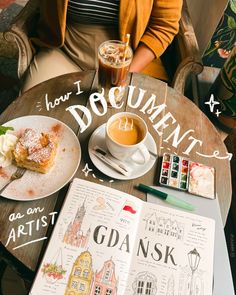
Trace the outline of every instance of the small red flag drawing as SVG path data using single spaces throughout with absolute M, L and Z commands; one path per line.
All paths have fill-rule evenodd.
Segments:
M 132 214 L 136 214 L 137 210 L 136 212 L 134 203 L 130 202 L 125 202 L 125 203 L 122 210 L 130 212 Z

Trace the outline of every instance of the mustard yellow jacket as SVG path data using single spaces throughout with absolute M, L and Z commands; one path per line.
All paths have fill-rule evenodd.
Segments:
M 171 42 L 178 31 L 182 5 L 182 0 L 120 0 L 119 27 L 120 38 L 122 41 L 127 33 L 131 33 L 131 43 L 134 50 L 138 47 L 139 43 L 142 42 L 152 50 L 157 58 L 156 62 L 151 64 L 144 72 L 145 72 L 154 76 L 161 77 L 155 73 L 161 65 L 158 59 Z M 37 32 L 37 38 L 33 38 L 33 42 L 40 46 L 53 47 L 59 47 L 63 46 L 65 34 L 67 8 L 68 0 L 40 0 L 40 15 Z

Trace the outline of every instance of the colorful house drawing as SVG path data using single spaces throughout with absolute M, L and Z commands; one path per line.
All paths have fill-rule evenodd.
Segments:
M 73 221 L 74 222 L 70 222 L 64 235 L 63 242 L 69 244 L 73 246 L 85 248 L 87 245 L 89 239 L 90 233 L 90 227 L 88 230 L 86 234 L 84 234 L 81 228 L 82 228 L 82 223 L 86 212 L 84 202 L 80 208 L 78 208 L 78 209 L 75 217 Z
M 115 272 L 115 264 L 112 260 L 112 257 L 111 259 L 105 262 L 102 268 L 98 273 L 97 270 L 94 276 L 93 286 L 92 286 L 90 295 L 118 295 L 117 291 L 118 279 L 116 279 Z
M 93 277 L 94 274 L 92 268 L 92 257 L 89 251 L 83 251 L 76 260 L 73 266 L 68 282 L 65 293 L 64 295 L 89 295 L 90 293 L 90 286 L 92 285 Z

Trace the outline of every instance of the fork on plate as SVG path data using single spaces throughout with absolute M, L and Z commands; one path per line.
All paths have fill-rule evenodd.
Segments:
M 26 168 L 24 168 L 18 167 L 16 171 L 12 174 L 9 180 L 0 190 L 0 196 L 2 193 L 11 182 L 15 180 L 20 179 L 24 174 L 26 170 Z

